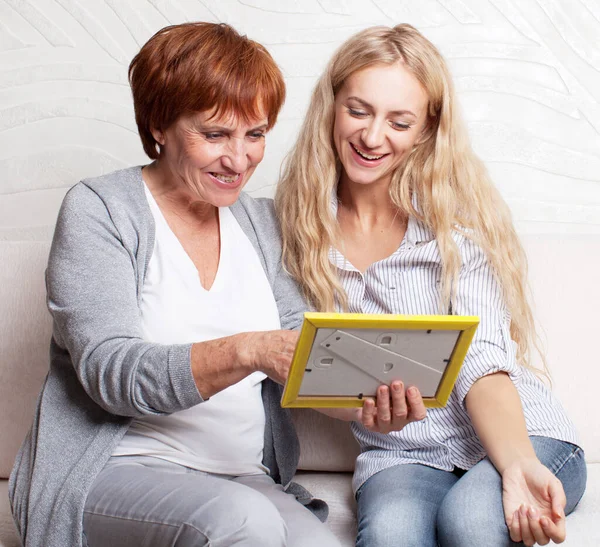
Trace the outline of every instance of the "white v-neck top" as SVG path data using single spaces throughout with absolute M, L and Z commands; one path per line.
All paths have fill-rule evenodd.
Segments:
M 200 342 L 243 332 L 280 329 L 279 313 L 270 285 L 255 249 L 228 208 L 219 208 L 220 240 L 220 256 L 217 274 L 211 288 L 207 291 L 201 284 L 197 269 L 166 221 L 147 187 L 146 194 L 155 222 L 155 243 L 143 287 L 140 309 L 144 334 L 147 341 L 168 344 Z M 114 452 L 113 456 L 134 455 L 153 456 L 204 471 L 237 476 L 267 472 L 262 464 L 265 418 L 261 394 L 261 382 L 267 377 L 262 373 L 254 373 L 195 407 L 166 416 L 153 416 L 136 419 Z

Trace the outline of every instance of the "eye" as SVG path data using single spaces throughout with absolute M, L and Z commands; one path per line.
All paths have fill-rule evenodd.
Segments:
M 397 130 L 402 131 L 403 131 L 407 130 L 411 128 L 411 125 L 407 123 L 395 122 L 391 121 L 393 122 L 390 122 L 392 127 Z
M 209 141 L 215 141 L 220 139 L 224 137 L 224 134 L 219 132 L 207 132 L 202 135 Z
M 265 132 L 263 131 L 252 131 L 254 132 L 250 132 L 248 136 L 252 141 L 257 141 L 264 138 L 265 136 Z
M 368 114 L 367 112 L 349 107 L 348 106 L 347 111 L 351 116 L 358 118 L 363 118 L 367 116 Z

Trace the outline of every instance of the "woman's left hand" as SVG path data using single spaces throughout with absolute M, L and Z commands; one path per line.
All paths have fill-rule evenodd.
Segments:
M 525 545 L 530 546 L 535 544 L 546 545 L 551 540 L 557 543 L 563 542 L 566 536 L 565 523 L 565 514 L 566 498 L 561 482 L 536 458 L 517 461 L 502 472 L 503 494 L 503 504 L 506 522 L 510 532 L 511 539 L 516 542 L 522 541 Z
M 376 400 L 368 397 L 359 412 L 356 420 L 361 422 L 365 428 L 378 433 L 387 433 L 403 429 L 408 423 L 425 419 L 427 412 L 419 390 L 413 386 L 405 390 L 403 383 L 396 381 L 391 384 L 390 388 L 384 384 L 378 387 Z

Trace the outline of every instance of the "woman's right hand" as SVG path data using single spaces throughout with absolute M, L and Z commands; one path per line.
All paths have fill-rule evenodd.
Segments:
M 285 330 L 276 330 L 274 331 L 252 332 L 247 334 L 247 338 L 242 342 L 244 346 L 241 351 L 245 359 L 248 359 L 252 367 L 256 370 L 262 372 L 276 382 L 283 385 L 287 378 L 293 355 L 299 336 L 299 331 Z
M 566 496 L 561 482 L 554 474 L 535 457 L 516 461 L 502 472 L 503 504 L 506 522 L 509 529 L 511 539 L 516 542 L 522 542 L 527 546 L 532 546 L 537 543 L 541 545 L 547 545 L 551 540 L 556 543 L 562 543 L 566 538 L 565 523 L 565 516 Z
M 394 381 L 389 388 L 385 384 L 378 387 L 376 399 L 367 398 L 361 410 L 359 421 L 370 431 L 381 433 L 389 433 L 393 431 L 399 431 L 411 422 L 423 420 L 428 414 L 419 391 L 414 385 L 405 390 L 404 384 L 399 381 Z
M 423 420 L 427 414 L 427 410 L 424 404 L 419 390 L 413 386 L 405 390 L 404 384 L 399 381 L 393 381 L 390 387 L 383 385 L 379 386 L 375 398 L 367 397 L 362 407 L 356 408 L 316 408 L 315 410 L 334 418 L 346 421 L 356 421 L 361 422 L 363 426 L 371 431 L 381 433 L 388 433 L 401 430 L 411 422 Z

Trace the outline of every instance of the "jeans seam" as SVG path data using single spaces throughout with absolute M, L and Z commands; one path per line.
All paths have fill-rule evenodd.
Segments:
M 576 447 L 568 456 L 559 467 L 554 474 L 555 478 L 560 473 L 566 464 L 576 456 L 580 451 L 581 453 L 581 449 L 580 447 Z

